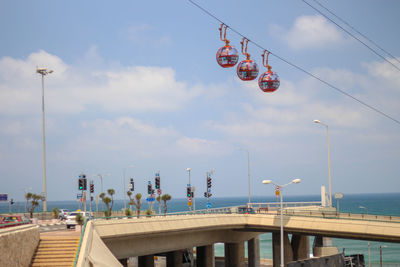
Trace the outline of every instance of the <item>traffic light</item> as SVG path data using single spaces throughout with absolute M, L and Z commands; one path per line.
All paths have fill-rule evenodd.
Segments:
M 156 189 L 160 189 L 160 178 L 161 177 L 157 176 L 155 178 L 155 187 Z
M 209 177 L 207 177 L 207 188 L 211 188 L 211 178 Z
M 130 191 L 132 191 L 133 193 L 134 189 L 134 183 L 133 178 L 130 178 L 130 186 L 129 184 Z
M 86 191 L 87 189 L 87 180 L 85 175 L 82 175 L 85 177 L 81 180 L 83 180 L 83 190 Z
M 148 194 L 150 195 L 152 192 L 152 185 L 150 184 L 148 184 Z
M 212 194 L 208 192 L 204 192 L 204 197 L 208 198 L 212 196 Z
M 90 193 L 94 193 L 94 185 L 92 182 L 90 185 Z
M 187 187 L 187 197 L 192 197 L 191 187 Z
M 81 174 L 80 176 L 79 174 L 78 185 L 78 190 L 85 190 L 83 191 L 87 190 L 87 181 L 86 176 L 85 174 Z

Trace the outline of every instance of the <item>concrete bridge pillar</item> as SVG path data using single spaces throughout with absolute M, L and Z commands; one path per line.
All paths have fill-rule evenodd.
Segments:
M 292 237 L 291 244 L 293 252 L 293 260 L 298 260 L 307 259 L 309 256 L 309 236 L 296 234 L 293 234 Z
M 127 267 L 128 265 L 128 259 L 126 258 L 124 259 L 119 259 L 119 262 L 123 265 L 121 266 Z
M 205 246 L 201 246 L 196 248 L 196 266 L 199 267 L 215 267 L 214 247 L 213 243 L 212 245 Z
M 260 240 L 259 236 L 255 237 L 255 238 L 248 240 L 248 267 L 259 267 L 260 265 Z
M 154 267 L 154 255 L 146 255 L 144 256 L 139 256 L 138 259 L 138 266 L 143 267 Z
M 280 232 L 274 232 L 272 233 L 273 251 L 273 267 L 279 267 L 280 265 L 281 260 L 280 253 L 281 248 L 280 241 Z M 293 261 L 293 253 L 291 244 L 287 233 L 285 231 L 284 234 L 284 261 L 285 267 L 288 262 Z
M 167 267 L 182 267 L 183 253 L 183 251 L 181 250 L 176 251 L 168 252 L 166 257 L 167 263 Z
M 245 250 L 244 249 L 244 242 L 239 242 L 237 243 L 225 243 L 225 267 L 243 267 L 245 266 L 244 255 Z
M 332 243 L 332 238 L 328 237 L 319 236 L 315 236 L 315 238 L 313 244 L 313 255 L 316 257 L 328 256 L 332 255 L 337 254 L 339 253 L 338 248 L 333 246 Z

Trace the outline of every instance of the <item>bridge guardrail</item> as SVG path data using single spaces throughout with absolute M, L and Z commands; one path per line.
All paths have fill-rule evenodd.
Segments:
M 337 212 L 335 208 L 324 207 L 323 208 L 318 200 L 313 202 L 287 202 L 283 203 L 283 214 L 286 216 L 297 216 L 314 217 L 330 219 L 363 220 L 367 220 L 385 222 L 391 222 L 400 223 L 400 216 L 380 215 L 348 213 L 343 213 Z M 243 212 L 239 212 L 239 207 L 246 207 L 246 205 L 240 206 L 233 206 L 191 211 L 173 212 L 165 214 L 139 215 L 141 216 L 138 218 L 166 216 L 176 216 L 210 214 L 243 214 Z M 273 202 L 271 203 L 248 203 L 247 206 L 252 208 L 255 214 L 265 214 L 275 216 L 280 213 L 280 203 Z M 94 219 L 120 219 L 128 217 L 123 215 L 124 216 L 102 217 L 97 217 Z M 133 217 L 137 216 L 130 216 Z

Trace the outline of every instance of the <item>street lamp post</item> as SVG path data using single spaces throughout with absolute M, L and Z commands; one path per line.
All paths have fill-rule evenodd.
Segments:
M 99 177 L 101 181 L 101 193 L 104 193 L 103 184 L 103 176 L 108 176 L 111 174 L 108 173 L 103 175 L 101 174 L 99 174 L 93 175 Z
M 369 267 L 371 267 L 371 263 L 370 248 L 370 241 L 368 241 L 368 253 Z M 368 208 L 363 206 L 359 206 L 360 209 L 365 209 L 366 211 L 367 217 L 368 215 Z
M 328 125 L 325 124 L 318 120 L 314 120 L 314 123 L 317 123 L 322 125 L 326 127 L 327 135 L 327 141 L 328 159 L 328 163 L 329 181 L 329 207 L 332 207 L 332 195 L 331 178 L 331 174 L 330 157 L 330 148 L 329 133 L 329 129 Z
M 45 68 L 36 68 L 36 73 L 40 74 L 42 77 L 42 150 L 43 178 L 43 198 L 44 196 L 43 205 L 43 212 L 47 212 L 47 190 L 46 171 L 46 152 L 45 131 L 45 113 L 44 82 L 44 76 L 53 72 L 53 70 L 48 70 Z
M 241 148 L 238 149 L 244 151 L 247 153 L 248 169 L 248 204 L 249 206 L 251 202 L 250 195 L 251 195 L 250 192 L 250 162 L 249 151 L 245 149 Z
M 128 166 L 123 169 L 123 183 L 124 199 L 124 209 L 126 209 L 126 189 L 125 185 L 126 187 L 125 183 L 126 169 L 128 168 L 132 168 L 135 166 L 131 164 L 131 165 Z
M 280 251 L 281 257 L 280 255 L 281 261 L 280 266 L 283 267 L 284 267 L 284 251 L 283 224 L 283 188 L 293 183 L 300 183 L 301 181 L 301 179 L 293 179 L 292 181 L 284 185 L 279 185 L 275 183 L 271 180 L 263 180 L 262 183 L 265 184 L 272 184 L 276 186 L 279 191 L 280 195 Z

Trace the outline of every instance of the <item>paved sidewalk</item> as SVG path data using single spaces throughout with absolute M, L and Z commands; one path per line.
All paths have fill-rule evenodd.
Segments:
M 77 230 L 77 231 L 74 229 L 64 229 L 66 230 L 52 231 L 48 232 L 44 232 L 40 233 L 40 236 L 80 236 L 81 234 L 80 229 Z
M 38 220 L 37 223 L 39 225 L 64 225 L 66 224 L 65 221 L 57 220 Z

